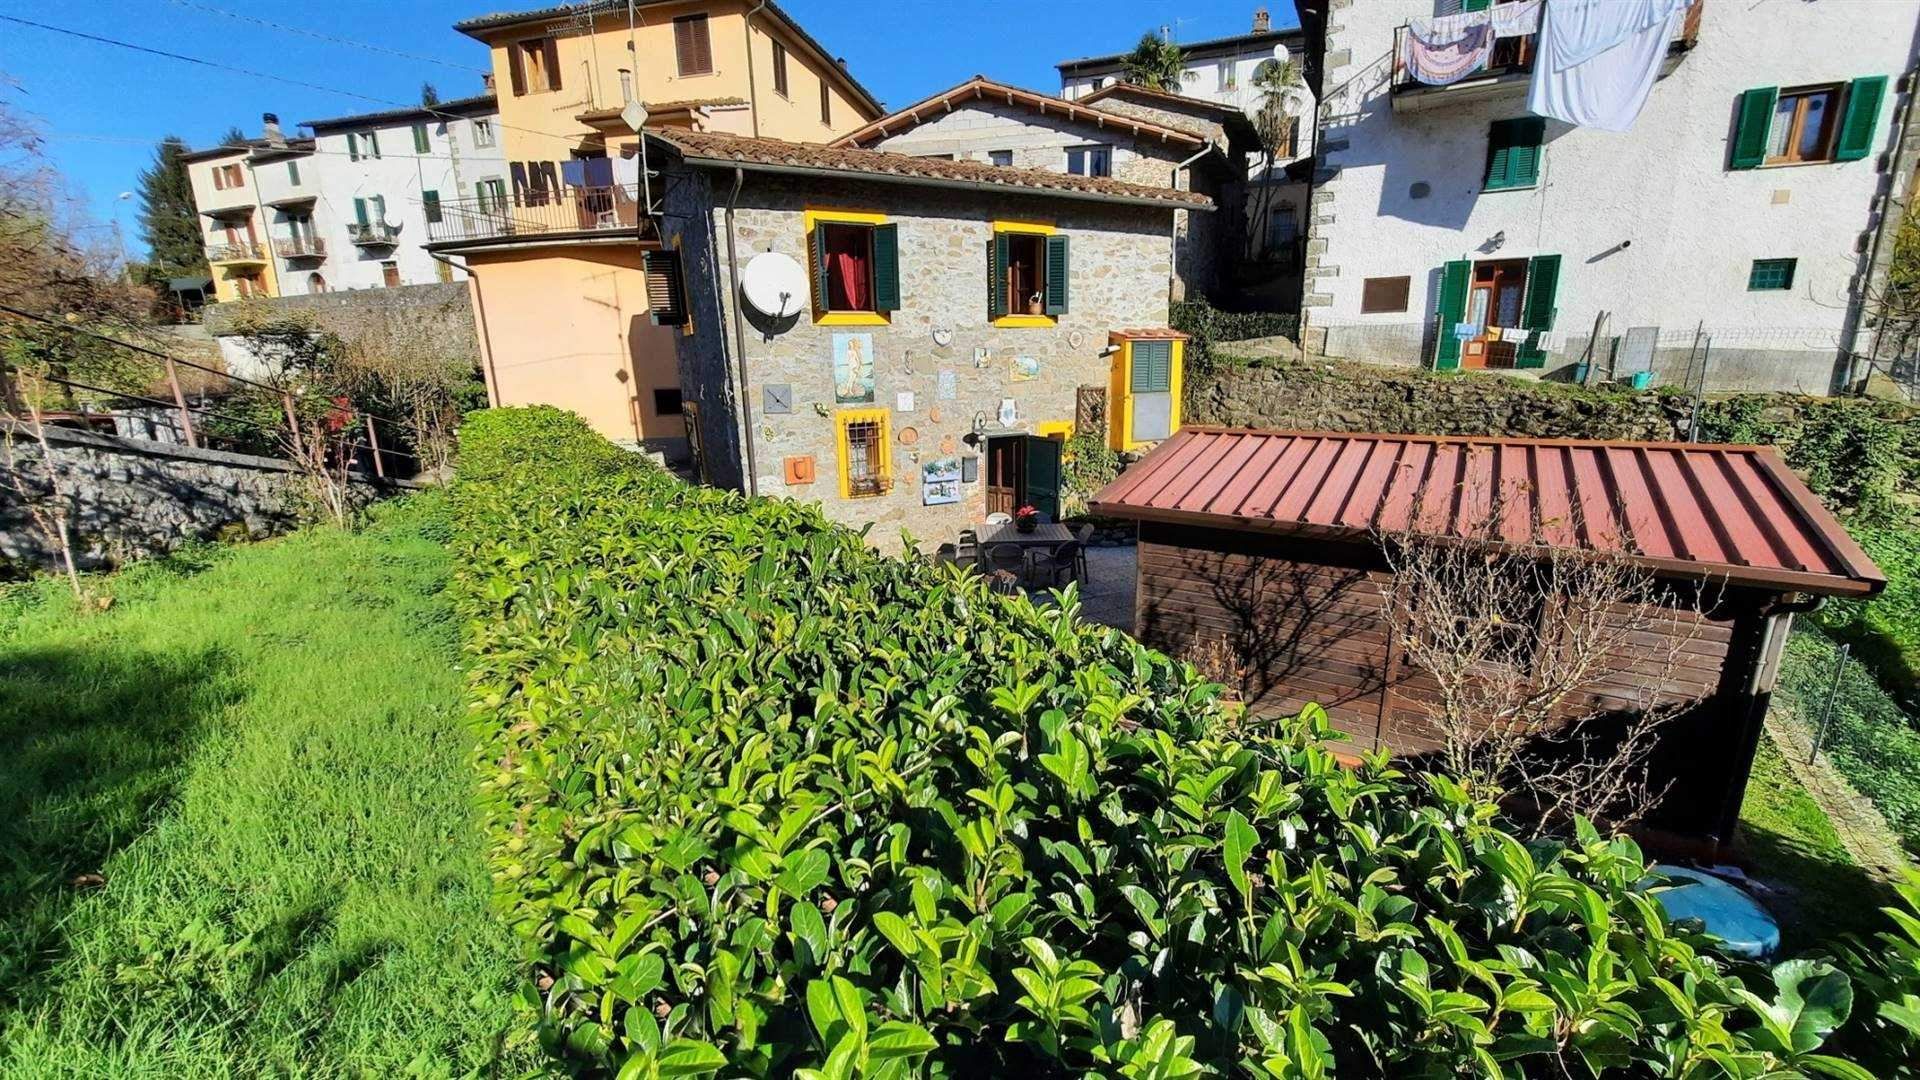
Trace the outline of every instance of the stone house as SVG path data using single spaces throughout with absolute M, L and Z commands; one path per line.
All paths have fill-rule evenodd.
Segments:
M 656 320 L 675 325 L 682 386 L 700 473 L 710 483 L 819 501 L 832 519 L 875 525 L 874 541 L 891 545 L 903 529 L 925 542 L 944 540 L 988 514 L 1028 504 L 1057 512 L 1063 442 L 1093 412 L 1109 445 L 1138 449 L 1178 429 L 1184 339 L 1168 328 L 1169 234 L 1176 211 L 1204 215 L 1212 204 L 1204 194 L 1121 179 L 666 129 L 648 135 L 664 192 L 660 247 L 651 266 Z
M 1780 5 L 1761 12 L 1722 0 L 1697 0 L 1665 27 L 1666 48 L 1649 96 L 1628 132 L 1609 132 L 1529 114 L 1536 32 L 1497 37 L 1485 62 L 1454 83 L 1433 86 L 1415 79 L 1401 55 L 1410 19 L 1488 9 L 1488 0 L 1295 0 L 1306 35 L 1305 70 L 1320 102 L 1302 317 L 1304 347 L 1333 356 L 1438 368 L 1519 368 L 1568 379 L 1585 359 L 1593 379 L 1649 371 L 1654 381 L 1720 392 L 1786 390 L 1823 394 L 1855 382 L 1866 286 L 1913 169 L 1914 140 L 1900 135 L 1920 27 L 1920 9 L 1911 4 Z M 1701 325 L 1711 351 L 1694 346 Z
M 839 137 L 832 145 L 907 155 L 1115 179 L 1154 187 L 1186 189 L 1206 195 L 1217 208 L 1213 213 L 1177 212 L 1172 239 L 1177 269 L 1173 300 L 1213 293 L 1221 283 L 1221 264 L 1243 237 L 1247 157 L 1259 148 L 1252 123 L 1238 110 L 1197 99 L 1124 93 L 1117 86 L 1078 103 L 977 76 Z

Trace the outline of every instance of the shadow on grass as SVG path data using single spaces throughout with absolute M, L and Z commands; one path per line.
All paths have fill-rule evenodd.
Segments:
M 1802 953 L 1847 933 L 1866 936 L 1892 925 L 1880 908 L 1898 903 L 1899 897 L 1892 887 L 1856 865 L 1836 859 L 1836 855 L 1786 833 L 1742 821 L 1736 845 L 1745 862 L 1756 868 L 1752 876 L 1773 890 L 1762 900 L 1778 919 L 1782 932 L 1782 956 Z
M 91 647 L 29 647 L 0 651 L 0 1005 L 12 1005 L 32 977 L 57 961 L 64 950 L 60 919 L 84 892 L 97 887 L 110 857 L 137 839 L 163 814 L 176 788 L 196 733 L 242 694 L 227 659 L 217 650 L 154 652 L 110 645 Z

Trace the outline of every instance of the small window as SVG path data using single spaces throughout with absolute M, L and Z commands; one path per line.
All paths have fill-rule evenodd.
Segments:
M 772 70 L 774 91 L 784 97 L 789 97 L 787 50 L 782 42 L 775 40 L 772 44 Z
M 431 146 L 428 125 L 424 123 L 417 123 L 411 126 L 414 149 L 417 154 L 423 155 L 429 153 Z
M 1363 281 L 1361 308 L 1362 313 L 1404 312 L 1408 309 L 1410 289 L 1410 276 L 1368 278 Z
M 482 148 L 489 148 L 495 146 L 495 135 L 493 123 L 490 119 L 474 119 L 472 123 L 474 146 Z
M 1755 259 L 1751 266 L 1748 285 L 1749 291 L 1783 291 L 1792 289 L 1797 260 L 1793 258 Z
M 288 180 L 290 185 L 297 186 L 301 183 L 300 175 L 297 161 L 290 160 L 287 162 Z
M 398 287 L 401 283 L 400 273 L 396 261 L 390 260 L 380 262 L 383 284 L 387 287 Z
M 925 154 L 910 155 L 919 158 L 929 160 L 940 160 L 951 161 L 955 159 L 954 153 L 931 153 Z
M 1016 314 L 1042 314 L 1044 309 L 1043 280 L 1045 257 L 1045 239 L 1042 235 L 1014 233 L 1007 236 L 1008 258 L 1004 280 L 1007 291 L 1007 311 Z
M 838 420 L 841 473 L 841 495 L 846 498 L 874 497 L 883 494 L 891 487 L 888 417 L 885 409 L 861 409 L 841 413 Z
M 1069 147 L 1066 152 L 1067 164 L 1067 172 L 1071 174 L 1095 177 L 1106 177 L 1111 175 L 1111 147 L 1103 145 Z
M 831 127 L 833 123 L 831 89 L 825 78 L 823 76 L 820 88 L 820 117 L 822 124 Z
M 1009 223 L 997 223 L 989 255 L 990 318 L 1001 325 L 1052 325 L 1054 318 L 1068 312 L 1068 282 L 1069 276 L 1068 237 L 1052 233 L 1048 228 Z
M 442 209 L 439 193 L 434 190 L 427 190 L 422 192 L 422 200 L 426 223 L 440 223 L 442 219 Z
M 827 214 L 813 223 L 811 237 L 813 292 L 816 321 L 833 323 L 880 322 L 900 305 L 897 226 L 874 219 L 858 220 L 862 215 L 848 215 L 839 219 Z
M 551 36 L 517 41 L 509 47 L 510 71 L 513 93 L 518 96 L 532 92 L 561 90 L 561 80 L 556 41 Z
M 672 20 L 675 36 L 677 71 L 681 77 L 710 74 L 714 71 L 708 15 L 703 14 L 676 17 Z
M 1828 85 L 1781 90 L 1770 123 L 1765 163 L 1770 165 L 1832 161 L 1834 156 L 1834 132 L 1839 109 L 1841 86 Z
M 989 163 L 995 166 L 1011 166 L 1013 162 L 1013 152 L 1009 150 L 994 150 L 989 152 Z
M 650 316 L 653 325 L 683 326 L 687 321 L 687 315 L 680 252 L 676 250 L 647 251 L 644 256 L 644 267 Z
M 321 294 L 328 291 L 328 285 L 323 275 L 317 272 L 310 272 L 307 278 L 307 290 L 309 294 Z
M 1484 187 L 1487 191 L 1527 188 L 1537 186 L 1545 121 L 1537 116 L 1492 122 L 1489 131 L 1487 166 Z
M 376 132 L 369 131 L 358 133 L 349 133 L 347 137 L 349 160 L 354 161 L 365 159 L 379 159 L 381 155 Z
M 681 415 L 683 411 L 683 391 L 677 387 L 652 389 L 654 415 L 659 416 Z

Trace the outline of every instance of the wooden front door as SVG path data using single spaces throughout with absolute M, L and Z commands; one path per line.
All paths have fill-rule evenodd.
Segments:
M 1002 513 L 1011 515 L 1025 497 L 1025 452 L 1023 436 L 989 437 L 987 448 L 987 514 Z
M 1528 266 L 1527 259 L 1478 262 L 1475 266 L 1463 320 L 1479 329 L 1477 335 L 1462 342 L 1461 368 L 1513 367 L 1515 342 L 1507 340 L 1506 329 L 1517 329 L 1520 323 Z

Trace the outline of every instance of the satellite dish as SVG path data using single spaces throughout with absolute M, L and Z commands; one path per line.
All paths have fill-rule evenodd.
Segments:
M 776 319 L 789 317 L 799 314 L 807 301 L 809 293 L 807 277 L 801 265 L 787 254 L 767 251 L 753 257 L 742 270 L 741 290 L 747 303 L 762 314 Z
M 1273 53 L 1274 58 L 1283 61 L 1288 60 L 1289 53 L 1287 47 L 1284 43 L 1278 43 L 1274 46 Z

